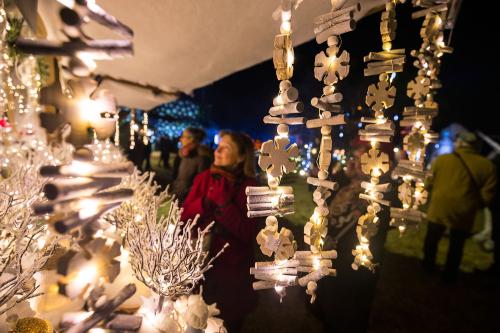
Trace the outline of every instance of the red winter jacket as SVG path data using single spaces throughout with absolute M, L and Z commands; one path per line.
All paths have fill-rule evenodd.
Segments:
M 247 186 L 256 186 L 256 179 L 245 177 L 232 181 L 218 173 L 214 173 L 211 169 L 198 174 L 194 180 L 192 188 L 183 205 L 182 221 L 192 219 L 199 213 L 198 227 L 202 228 L 215 220 L 215 224 L 212 228 L 211 248 L 210 253 L 214 256 L 227 242 L 229 246 L 219 258 L 215 260 L 213 267 L 208 271 L 204 285 L 204 296 L 207 302 L 217 302 L 223 319 L 228 320 L 240 319 L 256 305 L 256 297 L 251 286 L 251 279 L 248 268 L 254 264 L 254 247 L 256 232 L 256 220 L 247 218 L 246 197 L 245 190 Z M 211 201 L 209 191 L 217 194 L 217 204 Z

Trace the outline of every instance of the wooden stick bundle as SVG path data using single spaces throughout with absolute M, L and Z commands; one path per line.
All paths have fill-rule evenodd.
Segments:
M 277 124 L 296 125 L 303 124 L 305 118 L 301 117 L 297 117 L 283 118 L 279 117 L 265 116 L 262 121 L 266 124 Z
M 136 291 L 136 286 L 133 284 L 128 284 L 113 298 L 104 302 L 104 304 L 96 309 L 96 311 L 86 319 L 68 329 L 65 333 L 82 333 L 86 332 L 103 320 L 107 318 L 124 302 L 133 295 Z

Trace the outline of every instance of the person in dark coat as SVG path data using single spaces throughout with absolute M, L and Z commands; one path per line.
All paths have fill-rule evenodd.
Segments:
M 221 316 L 229 333 L 239 332 L 245 317 L 256 305 L 256 295 L 252 288 L 252 283 L 249 271 L 254 262 L 254 245 L 256 233 L 256 221 L 247 217 L 246 197 L 245 190 L 247 186 L 256 186 L 253 146 L 249 137 L 240 133 L 224 131 L 220 135 L 220 142 L 214 154 L 214 162 L 209 169 L 196 176 L 193 186 L 183 205 L 182 220 L 193 219 L 197 214 L 201 215 L 197 224 L 202 228 L 215 220 L 210 243 L 210 252 L 212 256 L 218 253 L 227 242 L 229 246 L 206 274 L 203 286 L 203 296 L 208 304 L 215 302 L 221 311 Z
M 186 128 L 183 132 L 179 140 L 181 144 L 178 155 L 174 161 L 173 182 L 171 187 L 171 191 L 181 203 L 185 200 L 191 188 L 195 176 L 208 168 L 211 162 L 210 152 L 206 146 L 201 145 L 201 143 L 205 137 L 205 133 L 202 129 L 194 128 Z
M 427 186 L 431 191 L 431 197 L 427 214 L 428 224 L 423 253 L 424 251 L 423 267 L 428 271 L 434 271 L 438 244 L 448 226 L 450 229 L 450 243 L 445 266 L 442 277 L 443 281 L 447 283 L 452 283 L 456 281 L 466 239 L 468 238 L 472 229 L 475 215 L 477 211 L 489 205 L 494 196 L 497 181 L 495 168 L 492 162 L 478 153 L 475 149 L 477 138 L 474 133 L 464 131 L 459 134 L 455 144 L 455 151 L 449 154 L 445 154 L 437 157 L 432 164 L 432 176 L 427 182 Z

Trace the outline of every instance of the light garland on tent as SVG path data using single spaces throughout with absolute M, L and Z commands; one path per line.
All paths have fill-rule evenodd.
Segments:
M 120 143 L 120 133 L 119 116 L 119 112 L 117 112 L 114 116 L 115 122 L 115 126 L 114 141 L 113 139 L 115 147 L 119 147 Z
M 379 82 L 368 87 L 366 98 L 366 103 L 374 112 L 374 118 L 362 118 L 360 122 L 369 124 L 363 129 L 359 129 L 360 139 L 371 143 L 371 149 L 361 156 L 361 166 L 362 172 L 370 176 L 370 182 L 362 182 L 361 186 L 365 191 L 358 196 L 369 202 L 366 213 L 359 217 L 356 232 L 359 243 L 353 251 L 354 261 L 351 267 L 355 270 L 363 266 L 374 272 L 376 265 L 373 261 L 373 256 L 370 249 L 370 240 L 377 232 L 380 220 L 377 214 L 382 210 L 381 205 L 390 206 L 390 202 L 384 199 L 383 193 L 390 191 L 390 183 L 380 184 L 380 177 L 389 170 L 389 159 L 388 155 L 380 151 L 380 143 L 390 143 L 394 134 L 394 123 L 384 115 L 384 110 L 393 106 L 397 88 L 391 85 L 392 81 L 388 73 L 402 72 L 405 59 L 405 49 L 392 49 L 392 42 L 395 38 L 397 24 L 395 11 L 396 3 L 405 1 L 397 0 L 389 0 L 385 6 L 385 10 L 381 16 L 380 31 L 382 38 L 382 52 L 370 52 L 363 60 L 368 64 L 364 71 L 365 76 L 379 75 Z
M 143 112 L 142 128 L 142 132 L 143 138 L 142 137 L 143 143 L 144 145 L 148 145 L 149 141 L 148 136 L 148 114 L 147 112 Z
M 130 112 L 130 116 L 131 118 L 129 126 L 130 137 L 129 140 L 129 149 L 132 150 L 135 148 L 135 133 L 137 125 L 136 126 L 135 119 L 135 111 L 133 108 Z
M 408 160 L 401 159 L 393 174 L 403 179 L 398 189 L 398 196 L 402 204 L 402 208 L 391 208 L 391 225 L 398 227 L 402 234 L 409 228 L 417 228 L 425 215 L 418 208 L 426 203 L 428 194 L 424 187 L 424 181 L 426 174 L 424 167 L 426 147 L 429 143 L 438 141 L 438 134 L 431 131 L 432 119 L 438 115 L 438 105 L 433 97 L 441 86 L 438 76 L 441 62 L 440 58 L 445 53 L 451 53 L 452 49 L 445 45 L 443 32 L 445 28 L 449 4 L 439 1 L 413 1 L 414 6 L 419 6 L 425 8 L 412 14 L 413 19 L 425 17 L 420 33 L 423 40 L 420 50 L 414 50 L 410 53 L 416 58 L 413 64 L 418 69 L 418 73 L 414 80 L 410 81 L 407 88 L 407 95 L 414 100 L 414 106 L 404 108 L 403 117 L 400 123 L 401 127 L 411 127 L 408 134 L 403 139 L 403 147 Z

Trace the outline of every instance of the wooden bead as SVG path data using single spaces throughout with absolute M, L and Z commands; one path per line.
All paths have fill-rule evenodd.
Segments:
M 321 113 L 321 118 L 323 119 L 327 118 L 331 118 L 331 112 L 327 111 L 325 111 Z
M 265 221 L 267 226 L 271 226 L 277 224 L 278 222 L 276 217 L 274 216 L 268 216 Z
M 324 135 L 330 135 L 331 133 L 331 127 L 329 126 L 322 126 L 321 129 L 321 134 Z
M 279 184 L 278 179 L 274 177 L 272 177 L 268 179 L 268 183 L 269 187 L 274 188 L 276 188 Z
M 323 94 L 325 95 L 329 95 L 334 93 L 335 91 L 335 86 L 331 85 L 328 85 L 323 87 Z
M 327 41 L 327 45 L 330 46 L 334 46 L 338 45 L 338 37 L 336 36 L 331 36 L 329 37 L 328 37 Z
M 284 124 L 279 124 L 277 128 L 277 131 L 280 136 L 286 136 L 288 134 L 289 130 L 289 129 L 288 125 Z
M 322 170 L 318 172 L 318 177 L 320 180 L 324 180 L 328 178 L 328 172 L 323 170 Z
M 388 80 L 388 76 L 387 73 L 383 73 L 379 75 L 379 81 L 386 81 Z
M 292 85 L 290 81 L 288 80 L 284 80 L 280 82 L 279 87 L 280 91 L 284 91 L 291 87 Z
M 392 43 L 390 42 L 384 42 L 382 46 L 383 50 L 386 51 L 390 51 L 392 48 Z

